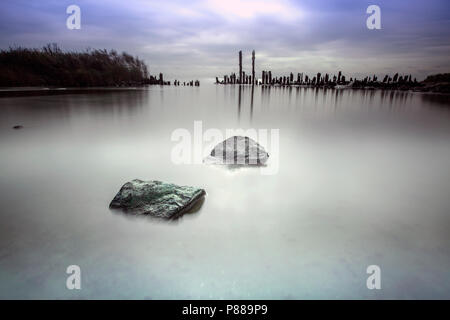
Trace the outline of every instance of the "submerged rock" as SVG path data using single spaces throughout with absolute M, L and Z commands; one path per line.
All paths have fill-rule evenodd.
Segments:
M 157 181 L 144 181 L 136 179 L 124 184 L 111 202 L 109 207 L 123 209 L 126 213 L 148 215 L 155 217 L 167 219 L 176 219 L 194 207 L 205 195 L 205 190 L 198 188 L 187 186 L 179 186 L 174 184 Z
M 207 160 L 211 163 L 233 165 L 264 165 L 266 162 L 269 156 L 263 147 L 251 138 L 242 136 L 233 136 L 216 145 L 211 152 L 211 153 Z

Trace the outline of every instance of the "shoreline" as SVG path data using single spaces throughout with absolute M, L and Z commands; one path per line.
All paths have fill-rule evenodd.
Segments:
M 6 87 L 0 88 L 0 98 L 22 97 L 37 96 L 62 95 L 69 94 L 101 93 L 121 92 L 138 91 L 143 90 L 151 85 L 143 85 L 141 86 L 119 87 L 85 87 L 81 88 L 69 87 L 9 87 L 11 88 Z M 446 92 L 415 90 L 413 88 L 405 90 L 394 88 L 355 87 L 339 88 L 322 86 L 302 85 L 293 84 L 289 85 L 284 85 L 256 85 L 262 89 L 279 88 L 296 88 L 334 90 L 342 91 L 351 90 L 383 91 L 404 92 L 429 94 L 446 95 L 450 95 L 450 93 Z M 251 84 L 224 84 L 226 85 L 247 87 L 251 87 Z
M 133 87 L 100 87 L 70 88 L 65 88 L 33 87 L 23 87 L 25 88 L 17 87 L 5 88 L 0 88 L 0 98 L 16 97 L 39 96 L 56 95 L 73 94 L 96 93 L 119 92 L 135 91 L 145 87 L 146 86 L 137 86 Z

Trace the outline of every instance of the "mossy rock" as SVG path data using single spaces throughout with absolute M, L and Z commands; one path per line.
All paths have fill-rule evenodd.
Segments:
M 111 202 L 109 207 L 112 208 L 122 209 L 126 213 L 140 215 L 148 215 L 154 217 L 166 219 L 175 219 L 180 217 L 185 213 L 189 212 L 206 194 L 205 190 L 189 186 L 181 186 L 169 183 L 158 181 L 144 181 L 136 179 L 124 184 Z

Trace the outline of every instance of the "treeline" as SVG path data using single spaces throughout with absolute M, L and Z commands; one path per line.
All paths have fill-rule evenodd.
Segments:
M 423 82 L 426 83 L 450 83 L 450 73 L 443 73 L 445 74 L 440 74 L 432 75 L 428 76 Z
M 124 52 L 120 54 L 113 50 L 87 50 L 83 52 L 64 52 L 55 44 L 50 44 L 40 49 L 32 49 L 16 47 L 0 51 L 0 86 L 4 87 L 17 86 L 52 86 L 75 87 L 108 86 L 123 86 L 144 84 L 150 82 L 157 77 L 150 77 L 146 64 L 138 58 Z

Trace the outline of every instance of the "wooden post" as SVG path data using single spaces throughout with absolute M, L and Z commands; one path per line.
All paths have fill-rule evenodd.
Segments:
M 242 51 L 239 51 L 239 83 L 242 84 Z
M 256 84 L 255 83 L 255 79 L 254 81 L 255 77 L 255 50 L 253 50 L 252 53 L 252 85 Z

